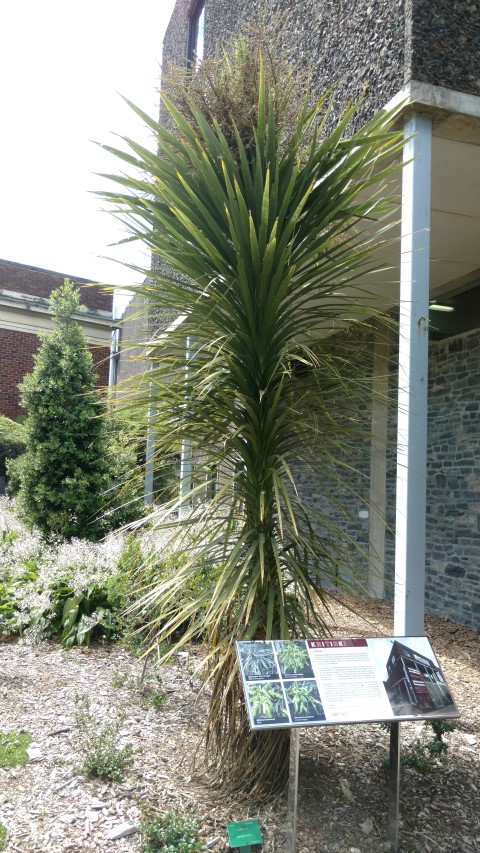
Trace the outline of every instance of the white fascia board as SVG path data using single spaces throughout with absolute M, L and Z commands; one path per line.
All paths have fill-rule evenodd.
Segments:
M 6 289 L 0 289 L 0 306 L 9 307 L 34 313 L 50 315 L 49 303 L 49 299 Z M 86 320 L 90 323 L 111 328 L 114 324 L 111 312 L 98 309 L 85 308 L 73 314 L 73 318 L 82 323 Z
M 412 80 L 385 105 L 386 110 L 393 110 L 401 106 L 405 109 L 414 106 L 423 106 L 433 109 L 480 118 L 480 96 L 463 93 L 443 87 Z
M 2 328 L 35 335 L 42 331 L 50 332 L 53 328 L 53 323 L 50 314 L 46 311 L 25 308 L 18 304 L 6 303 L 0 297 L 0 335 Z M 101 318 L 92 320 L 91 315 L 84 315 L 80 314 L 73 315 L 83 330 L 89 343 L 110 347 L 111 331 L 114 326 L 113 321 Z

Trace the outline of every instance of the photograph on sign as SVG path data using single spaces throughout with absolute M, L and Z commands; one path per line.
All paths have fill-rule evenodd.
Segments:
M 252 728 L 380 721 L 393 721 L 436 718 L 452 718 L 460 716 L 428 639 L 424 637 L 396 638 L 361 638 L 238 642 L 237 646 L 248 711 Z
M 271 642 L 254 641 L 250 642 L 244 642 L 239 645 L 239 651 L 242 673 L 246 681 L 271 680 L 277 680 L 280 674 L 274 652 L 274 648 Z
M 294 640 L 290 641 L 275 641 L 274 645 L 282 677 L 285 678 L 313 678 L 313 671 L 310 659 L 310 655 L 305 640 Z
M 308 723 L 324 721 L 326 718 L 316 682 L 313 678 L 308 680 L 296 680 L 283 682 L 290 715 L 292 722 L 305 724 Z
M 290 720 L 286 704 L 281 682 L 248 683 L 246 689 L 247 699 L 251 717 L 254 727 L 258 727 L 286 725 L 290 725 Z

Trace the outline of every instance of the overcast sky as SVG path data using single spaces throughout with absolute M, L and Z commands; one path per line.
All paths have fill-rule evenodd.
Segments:
M 92 141 L 116 145 L 114 134 L 129 135 L 145 144 L 151 136 L 119 96 L 119 92 L 156 117 L 157 108 L 162 39 L 176 0 L 83 0 L 80 4 L 57 0 L 15 0 L 2 6 L 2 45 L 0 53 L 1 108 L 0 159 L 1 181 L 0 230 L 0 258 L 124 286 L 135 281 L 135 275 L 120 264 L 101 260 L 102 254 L 128 260 L 127 248 L 110 249 L 109 244 L 121 238 L 120 226 L 111 215 L 101 211 L 102 202 L 90 193 L 105 186 L 95 173 L 118 171 L 119 165 Z

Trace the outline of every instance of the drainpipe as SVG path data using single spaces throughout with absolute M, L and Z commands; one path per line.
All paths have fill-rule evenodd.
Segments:
M 111 333 L 110 355 L 109 368 L 109 378 L 108 382 L 109 388 L 113 387 L 117 382 L 119 351 L 119 343 L 120 331 L 119 327 L 113 327 Z

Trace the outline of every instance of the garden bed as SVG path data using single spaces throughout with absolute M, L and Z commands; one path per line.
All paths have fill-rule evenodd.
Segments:
M 50 640 L 33 647 L 14 640 L 0 644 L 0 731 L 29 731 L 32 759 L 25 765 L 0 768 L 0 820 L 8 829 L 7 853 L 55 853 L 66 850 L 140 851 L 141 835 L 133 829 L 140 823 L 142 804 L 150 804 L 161 813 L 170 810 L 192 813 L 199 818 L 202 841 L 215 853 L 228 850 L 226 823 L 248 817 L 258 817 L 263 832 L 265 853 L 283 852 L 286 810 L 285 797 L 265 808 L 225 801 L 194 777 L 192 759 L 201 735 L 207 697 L 200 695 L 196 668 L 201 650 L 193 648 L 160 669 L 149 663 L 143 688 L 138 681 L 144 664 L 121 645 L 96 644 L 66 651 Z M 480 850 L 478 749 L 480 741 L 478 702 L 480 638 L 477 632 L 436 617 L 427 619 L 427 632 L 462 714 L 456 730 L 445 737 L 450 747 L 444 765 L 437 758 L 425 773 L 411 765 L 403 769 L 402 795 L 401 853 L 469 853 Z M 377 853 L 386 849 L 387 784 L 384 763 L 388 755 L 388 734 L 379 724 L 302 729 L 298 826 L 298 853 Z M 86 778 L 77 767 L 83 735 L 79 729 L 74 696 L 87 696 L 95 723 L 100 729 L 109 721 L 119 719 L 118 746 L 133 745 L 133 758 L 120 781 L 111 782 Z M 338 601 L 332 609 L 332 630 L 336 636 L 378 636 L 391 634 L 391 607 L 383 602 L 362 602 L 362 619 Z M 421 722 L 402 725 L 404 751 L 415 760 L 414 744 L 431 736 Z M 132 833 L 116 840 L 110 837 L 122 828 Z

